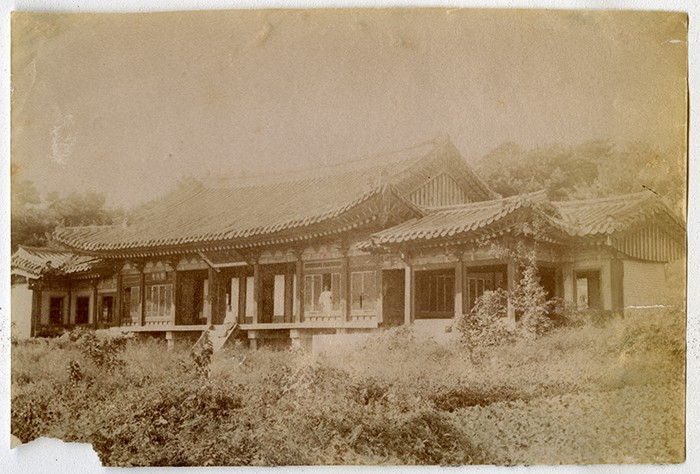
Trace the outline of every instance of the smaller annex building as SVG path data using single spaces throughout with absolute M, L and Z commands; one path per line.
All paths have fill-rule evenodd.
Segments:
M 663 303 L 667 263 L 685 258 L 685 224 L 652 192 L 581 201 L 551 202 L 543 192 L 500 198 L 477 176 L 448 139 L 340 165 L 283 176 L 228 180 L 223 178 L 170 193 L 121 225 L 58 228 L 53 235 L 54 249 L 22 247 L 12 256 L 13 293 L 31 295 L 31 303 L 12 307 L 13 319 L 28 322 L 30 335 L 40 334 L 45 328 L 80 326 L 162 334 L 171 342 L 179 335 L 233 327 L 245 334 L 253 348 L 266 339 L 289 339 L 295 344 L 315 334 L 369 331 L 423 320 L 444 321 L 468 313 L 484 290 L 513 287 L 519 278 L 517 261 L 492 254 L 488 242 L 512 249 L 521 242 L 536 250 L 541 283 L 550 297 L 561 297 L 587 309 L 620 313 Z

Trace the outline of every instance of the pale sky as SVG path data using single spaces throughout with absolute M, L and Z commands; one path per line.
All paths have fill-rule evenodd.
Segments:
M 164 193 L 182 176 L 242 172 L 256 174 L 350 160 L 419 143 L 446 133 L 468 160 L 476 160 L 496 146 L 511 141 L 528 148 L 557 141 L 566 145 L 603 137 L 618 142 L 642 140 L 680 157 L 684 155 L 686 134 L 687 24 L 683 14 L 641 13 L 465 10 L 337 11 L 193 12 L 170 14 L 22 14 L 13 18 L 12 71 L 12 165 L 19 178 L 33 180 L 41 192 L 92 189 L 106 193 L 110 205 L 130 206 Z

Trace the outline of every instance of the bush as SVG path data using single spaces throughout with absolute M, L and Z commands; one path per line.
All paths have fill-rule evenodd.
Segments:
M 477 357 L 478 348 L 496 346 L 512 342 L 515 334 L 507 327 L 507 310 L 508 292 L 502 289 L 492 291 L 485 291 L 483 295 L 477 299 L 476 304 L 470 313 L 459 318 L 456 327 L 460 334 L 460 341 L 473 357 Z
M 78 343 L 81 350 L 85 357 L 93 363 L 99 368 L 105 369 L 107 372 L 111 372 L 123 366 L 123 362 L 118 356 L 125 350 L 128 337 L 123 335 L 98 337 L 94 331 L 78 328 L 69 333 L 69 339 Z

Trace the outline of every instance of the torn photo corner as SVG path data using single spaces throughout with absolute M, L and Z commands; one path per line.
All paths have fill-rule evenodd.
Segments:
M 681 12 L 506 9 L 389 8 L 385 9 L 267 9 L 141 13 L 13 13 L 11 69 L 11 435 L 24 444 L 43 437 L 90 444 L 104 466 L 249 466 L 678 464 L 685 462 L 688 73 L 688 15 Z

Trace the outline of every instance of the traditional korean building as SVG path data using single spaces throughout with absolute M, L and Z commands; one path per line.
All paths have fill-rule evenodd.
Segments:
M 519 278 L 516 260 L 493 255 L 489 243 L 512 249 L 521 241 L 536 250 L 541 281 L 550 297 L 559 296 L 590 309 L 622 313 L 633 308 L 658 304 L 663 301 L 666 263 L 685 257 L 685 227 L 666 204 L 651 192 L 584 201 L 550 202 L 543 192 L 500 198 L 475 174 L 448 139 L 345 164 L 282 176 L 228 180 L 223 178 L 175 191 L 152 203 L 130 221 L 119 225 L 58 228 L 53 237 L 61 251 L 21 247 L 12 257 L 13 278 L 23 278 L 33 291 L 31 318 L 32 335 L 45 325 L 71 326 L 76 325 L 162 334 L 171 342 L 181 334 L 237 330 L 245 334 L 254 349 L 262 339 L 290 339 L 294 344 L 315 334 L 367 331 L 420 321 L 446 321 L 469 311 L 477 297 L 490 288 L 511 288 Z

